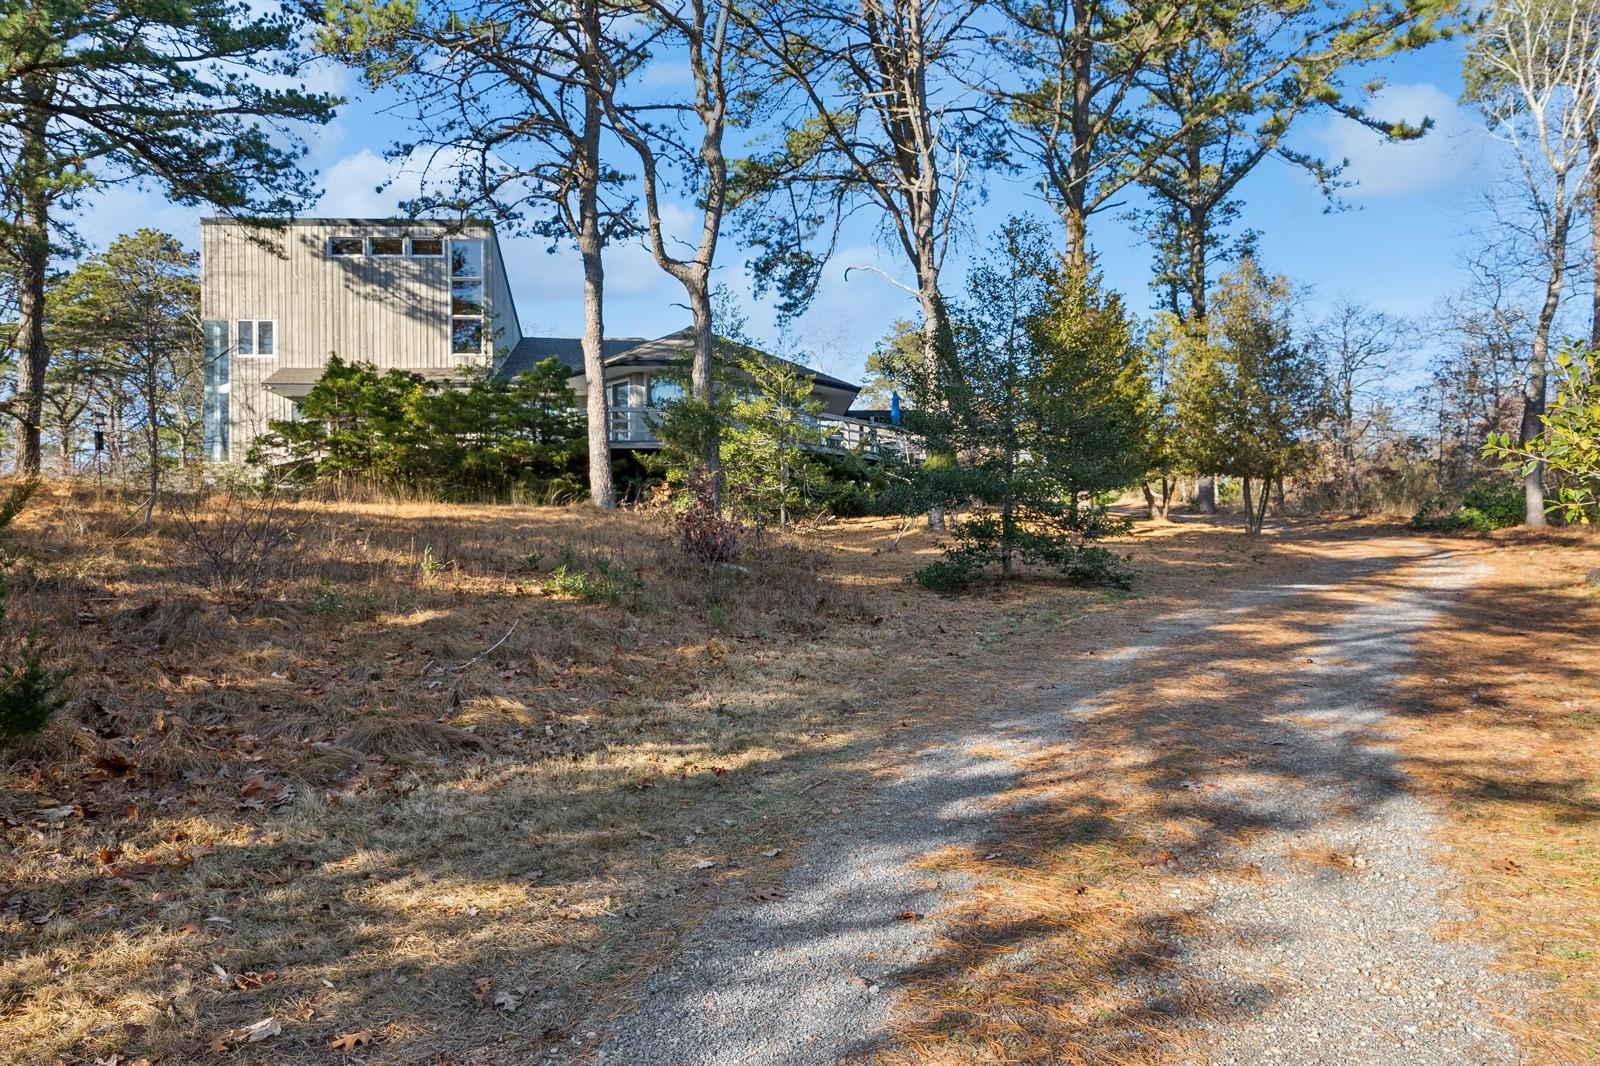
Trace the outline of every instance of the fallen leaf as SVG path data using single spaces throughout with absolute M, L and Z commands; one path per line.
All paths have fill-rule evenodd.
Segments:
M 495 984 L 495 977 L 486 975 L 473 980 L 473 998 L 480 1007 L 487 1007 L 492 1003 Z
M 771 848 L 761 853 L 764 857 L 773 858 L 779 855 L 783 849 L 780 848 Z
M 693 868 L 699 870 L 709 869 L 718 865 L 717 860 L 699 860 L 693 864 Z
M 493 997 L 493 1006 L 508 1013 L 515 1012 L 522 1004 L 521 997 L 513 992 L 504 990 L 495 993 Z
M 900 913 L 895 916 L 895 920 L 905 922 L 914 922 L 920 920 L 923 916 L 922 914 L 913 910 L 908 910 Z
M 1521 864 L 1510 858 L 1496 860 L 1491 863 L 1492 868 L 1498 871 L 1510 874 L 1520 873 L 1523 869 Z
M 783 899 L 787 895 L 786 891 L 780 888 L 756 890 L 750 894 L 750 899 L 760 902 L 774 902 Z
M 347 1052 L 371 1044 L 373 1036 L 367 1030 L 342 1034 L 330 1040 L 328 1046 L 330 1050 Z
M 247 1027 L 246 1043 L 256 1043 L 280 1035 L 283 1027 L 275 1017 L 268 1017 Z

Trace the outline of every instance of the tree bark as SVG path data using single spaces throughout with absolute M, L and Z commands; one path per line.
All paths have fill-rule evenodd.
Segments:
M 1205 475 L 1196 478 L 1194 496 L 1192 503 L 1192 508 L 1196 513 L 1207 514 L 1217 514 L 1216 493 L 1216 483 L 1214 475 Z
M 1524 384 L 1524 403 L 1519 429 L 1519 444 L 1525 447 L 1541 435 L 1543 428 L 1541 419 L 1546 410 L 1549 342 L 1564 287 L 1568 229 L 1563 216 L 1557 215 L 1550 239 L 1551 265 L 1545 293 L 1533 333 L 1529 364 Z M 1546 526 L 1545 507 L 1544 463 L 1535 461 L 1524 478 L 1525 526 L 1539 528 Z
M 691 385 L 693 396 L 708 405 L 714 404 L 714 386 L 713 367 L 715 339 L 709 280 L 709 269 L 697 262 L 684 274 L 683 281 L 689 300 L 693 322 L 694 342 L 691 369 Z M 711 480 L 716 499 L 720 505 L 722 484 L 720 456 L 720 439 L 716 425 L 712 424 L 704 445 L 704 462 L 706 471 Z
M 604 274 L 602 254 L 603 244 L 599 215 L 601 104 L 596 90 L 586 90 L 579 200 L 579 230 L 577 241 L 584 272 L 584 329 L 582 346 L 587 392 L 586 398 L 589 480 L 593 505 L 608 510 L 616 506 L 609 440 L 609 404 L 604 375 L 603 328 L 603 302 Z
M 43 183 L 45 167 L 45 115 L 42 108 L 29 108 L 24 112 L 20 191 L 23 202 L 18 233 L 18 329 L 17 333 L 18 373 L 15 415 L 18 423 L 17 472 L 26 477 L 37 476 L 41 470 L 43 402 L 48 353 L 45 342 L 45 290 L 50 258 L 49 199 Z M 30 98 L 42 99 L 45 90 L 36 79 L 29 79 L 24 92 Z
M 1591 320 L 1589 346 L 1592 350 L 1600 350 L 1600 161 L 1600 147 L 1600 129 L 1591 127 L 1588 133 L 1587 142 L 1591 165 L 1589 200 L 1591 251 Z

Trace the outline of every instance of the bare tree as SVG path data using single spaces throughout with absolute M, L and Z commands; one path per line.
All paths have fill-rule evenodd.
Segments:
M 590 492 L 591 502 L 606 510 L 617 505 L 610 458 L 608 398 L 604 387 L 603 247 L 632 232 L 632 201 L 616 194 L 622 176 L 603 161 L 604 112 L 601 99 L 615 70 L 631 68 L 631 34 L 617 27 L 626 15 L 600 0 L 585 0 L 555 8 L 506 0 L 488 0 L 470 6 L 343 0 L 326 6 L 321 48 L 363 68 L 370 85 L 390 87 L 401 95 L 397 105 L 413 122 L 411 139 L 394 146 L 393 155 L 422 165 L 426 186 L 406 207 L 413 214 L 443 211 L 461 215 L 485 213 L 515 228 L 576 243 L 583 269 L 584 319 L 582 346 L 585 378 Z
M 1468 97 L 1478 105 L 1490 130 L 1510 145 L 1518 180 L 1512 194 L 1526 223 L 1521 229 L 1526 253 L 1538 264 L 1542 282 L 1525 373 L 1519 443 L 1525 445 L 1541 433 L 1547 398 L 1547 371 L 1552 333 L 1578 248 L 1574 236 L 1583 195 L 1600 163 L 1588 149 L 1600 116 L 1600 7 L 1586 0 L 1499 0 L 1488 16 L 1467 58 Z M 1545 525 L 1545 489 L 1541 464 L 1531 464 L 1524 480 L 1525 524 L 1536 527 Z
M 720 448 L 713 406 L 713 363 L 716 344 L 711 274 L 728 204 L 729 167 L 723 144 L 730 124 L 736 120 L 735 101 L 749 107 L 755 86 L 743 76 L 743 19 L 737 19 L 731 0 L 642 0 L 634 10 L 649 29 L 649 41 L 659 44 L 657 63 L 686 65 L 691 87 L 687 100 L 632 99 L 623 81 L 632 66 L 610 62 L 600 101 L 611 127 L 640 160 L 647 244 L 657 264 L 684 287 L 692 318 L 691 394 L 704 410 L 703 462 L 710 477 L 710 492 L 720 502 Z M 674 172 L 683 181 L 699 211 L 699 235 L 686 254 L 675 252 L 665 226 L 662 196 Z M 642 62 L 644 45 L 636 55 Z
M 1320 356 L 1330 392 L 1332 414 L 1328 427 L 1338 454 L 1338 478 L 1343 508 L 1357 510 L 1361 501 L 1361 471 L 1367 467 L 1377 428 L 1381 428 L 1384 409 L 1382 384 L 1389 378 L 1393 356 L 1407 346 L 1413 334 L 1412 326 L 1402 319 L 1349 300 L 1340 301 L 1314 330 L 1314 350 Z

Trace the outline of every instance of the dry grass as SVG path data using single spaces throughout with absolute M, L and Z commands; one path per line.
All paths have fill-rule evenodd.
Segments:
M 748 574 L 687 566 L 652 516 L 554 508 L 477 508 L 371 502 L 296 507 L 297 537 L 251 597 L 219 586 L 170 516 L 147 533 L 132 527 L 124 501 L 55 484 L 24 515 L 12 622 L 42 626 L 78 668 L 72 705 L 44 735 L 0 764 L 0 813 L 7 843 L 0 908 L 0 1033 L 10 1062 L 82 1062 L 113 1055 L 157 1061 L 327 1062 L 327 1042 L 345 1033 L 371 1033 L 364 1062 L 525 1062 L 556 1041 L 584 1040 L 573 1024 L 665 958 L 698 912 L 775 882 L 801 828 L 844 803 L 874 769 L 872 746 L 904 724 L 973 711 L 966 679 L 999 665 L 996 652 L 1128 599 L 1033 578 L 959 599 L 934 598 L 903 579 L 933 551 L 933 535 L 915 529 L 893 553 L 894 521 L 843 523 L 751 553 Z M 1148 592 L 1202 591 L 1226 571 L 1189 565 L 1216 547 L 1162 535 L 1160 551 L 1140 553 Z M 545 591 L 560 566 L 596 579 L 573 595 Z M 243 1028 L 271 1018 L 283 1029 L 267 1043 L 241 1045 Z M 1233 537 L 1221 557 L 1244 561 Z
M 1407 769 L 1448 808 L 1450 857 L 1475 920 L 1458 932 L 1494 944 L 1502 964 L 1529 977 L 1533 1001 L 1517 1028 L 1539 1060 L 1557 1062 L 1595 1061 L 1600 1050 L 1600 584 L 1588 578 L 1600 568 L 1600 537 L 1577 532 L 1532 534 L 1510 531 L 1465 547 L 1491 568 L 1486 579 L 1454 600 L 1442 623 L 1423 634 L 1416 668 L 1402 695 L 1409 725 L 1403 746 Z

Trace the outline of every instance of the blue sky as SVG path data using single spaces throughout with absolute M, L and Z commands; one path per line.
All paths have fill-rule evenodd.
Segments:
M 1347 296 L 1399 314 L 1427 315 L 1440 297 L 1464 282 L 1460 260 L 1471 245 L 1478 200 L 1499 166 L 1497 146 L 1459 104 L 1460 43 L 1447 42 L 1370 71 L 1390 82 L 1373 107 L 1385 117 L 1435 120 L 1435 131 L 1418 143 L 1386 144 L 1375 134 L 1339 116 L 1313 115 L 1293 134 L 1297 147 L 1348 161 L 1347 209 L 1333 212 L 1308 178 L 1282 163 L 1268 162 L 1243 186 L 1244 224 L 1260 232 L 1261 261 L 1305 288 L 1309 313 Z M 909 283 L 911 274 L 894 250 L 876 240 L 873 227 L 864 221 L 849 231 L 810 312 L 797 323 L 785 349 L 809 352 L 817 368 L 859 381 L 863 359 L 895 319 L 916 314 L 912 299 L 882 277 L 844 268 L 867 263 Z M 394 189 L 381 194 L 375 189 L 397 171 L 383 153 L 405 128 L 348 70 L 321 64 L 306 70 L 307 85 L 349 98 L 336 121 L 309 136 L 309 164 L 317 169 L 325 192 L 315 214 L 349 217 L 389 215 L 416 177 L 402 174 Z M 543 239 L 502 240 L 525 332 L 576 336 L 581 324 L 581 276 L 573 253 L 548 254 Z M 642 247 L 610 249 L 607 264 L 607 333 L 658 336 L 688 323 L 679 286 L 658 269 Z M 99 194 L 82 220 L 82 232 L 96 245 L 139 225 L 157 226 L 195 243 L 200 211 L 174 207 L 153 193 L 120 187 Z M 1091 237 L 1107 282 L 1141 313 L 1150 305 L 1149 254 L 1142 238 L 1109 212 L 1096 218 Z M 1044 213 L 1025 179 L 990 179 L 986 201 L 971 208 L 975 244 L 1012 212 Z M 749 292 L 744 250 L 727 235 L 719 251 L 718 278 L 736 292 Z M 771 310 L 747 300 L 748 328 L 757 337 L 774 343 Z M 954 292 L 965 273 L 965 249 L 959 249 L 946 268 L 946 285 Z M 668 220 L 691 221 L 682 204 L 669 206 Z

